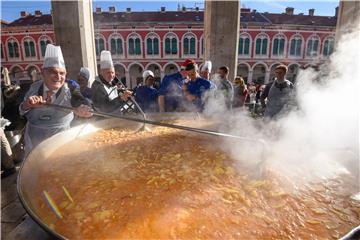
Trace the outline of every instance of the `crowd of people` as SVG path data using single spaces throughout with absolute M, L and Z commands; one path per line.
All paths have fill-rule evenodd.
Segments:
M 194 60 L 186 59 L 178 72 L 165 76 L 162 80 L 159 88 L 154 88 L 154 73 L 148 69 L 142 73 L 143 82 L 133 89 L 128 89 L 116 76 L 110 51 L 102 51 L 100 57 L 100 66 L 99 75 L 94 78 L 90 70 L 85 67 L 81 68 L 76 80 L 67 79 L 65 62 L 60 47 L 48 44 L 46 49 L 42 71 L 42 79 L 33 83 L 21 103 L 19 109 L 19 114 L 27 119 L 24 135 L 25 149 L 25 156 L 41 142 L 55 134 L 70 128 L 74 118 L 88 118 L 92 116 L 92 110 L 105 113 L 120 114 L 123 106 L 127 101 L 135 101 L 143 112 L 182 112 L 187 111 L 200 112 L 204 110 L 209 99 L 217 99 L 223 103 L 225 109 L 231 111 L 240 111 L 257 102 L 264 110 L 264 116 L 272 119 L 291 105 L 294 100 L 293 84 L 284 78 L 288 68 L 284 65 L 278 66 L 275 70 L 276 79 L 266 85 L 256 84 L 247 84 L 241 76 L 237 76 L 232 82 L 228 78 L 230 69 L 226 66 L 222 66 L 217 69 L 216 73 L 212 73 L 212 65 L 210 61 L 206 61 L 200 69 Z M 11 151 L 6 143 L 5 135 L 1 134 L 2 159 L 6 159 L 7 163 L 2 161 L 2 170 L 10 174 L 13 172 L 14 166 L 11 162 Z M 52 107 L 51 104 L 70 107 L 74 110 L 65 111 Z

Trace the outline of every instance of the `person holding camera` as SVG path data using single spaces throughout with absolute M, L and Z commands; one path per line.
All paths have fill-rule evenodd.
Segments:
M 118 81 L 115 75 L 115 71 L 110 51 L 105 51 L 105 50 L 101 52 L 100 59 L 100 71 L 99 76 L 96 77 L 91 87 L 92 96 L 91 97 L 93 104 L 94 108 L 102 112 L 109 113 L 120 113 L 120 109 L 132 94 L 132 92 L 124 89 L 122 94 L 119 94 L 119 88 L 117 83 Z

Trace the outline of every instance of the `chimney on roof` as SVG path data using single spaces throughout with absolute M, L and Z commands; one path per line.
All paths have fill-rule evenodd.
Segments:
M 96 7 L 96 13 L 101 13 L 102 11 L 101 7 Z
M 161 12 L 165 12 L 166 9 L 163 5 L 161 8 Z
M 110 6 L 109 9 L 110 14 L 111 13 L 115 13 L 116 11 L 115 6 Z
M 284 10 L 286 10 L 286 14 L 291 15 L 293 15 L 294 11 L 294 8 L 292 7 L 288 7 Z
M 42 12 L 39 10 L 35 10 L 35 17 L 41 17 L 42 16 Z
M 28 16 L 29 14 L 29 13 L 25 11 L 21 11 L 20 14 L 21 17 L 23 18 Z
M 131 13 L 131 8 L 127 7 L 129 8 L 126 8 L 126 12 L 129 13 Z
M 338 13 L 339 7 L 336 7 L 335 10 L 335 17 L 338 17 Z
M 308 11 L 309 15 L 308 13 L 309 16 L 314 16 L 314 13 L 315 9 L 309 9 Z
M 182 12 L 186 12 L 186 7 L 184 6 L 182 6 Z
M 198 12 L 199 12 L 199 7 L 195 7 L 195 11 Z

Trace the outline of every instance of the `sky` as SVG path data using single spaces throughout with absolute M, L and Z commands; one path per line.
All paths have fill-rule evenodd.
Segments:
M 306 0 L 279 0 L 275 1 L 269 0 L 241 0 L 242 7 L 245 7 L 255 9 L 260 12 L 283 13 L 286 7 L 294 7 L 294 14 L 302 13 L 307 14 L 309 9 L 314 8 L 315 10 L 315 15 L 328 16 L 335 16 L 335 8 L 339 5 L 339 0 L 320 0 L 316 1 Z M 145 0 L 125 1 L 118 0 L 114 1 L 93 0 L 93 8 L 100 7 L 105 11 L 107 11 L 109 6 L 115 6 L 117 11 L 125 11 L 128 6 L 134 11 L 158 11 L 162 5 L 168 10 L 177 10 L 178 4 L 189 8 L 194 7 L 204 8 L 204 0 L 193 1 L 189 0 L 183 1 L 174 0 L 158 1 Z M 20 11 L 26 11 L 33 14 L 35 10 L 40 10 L 44 14 L 50 13 L 51 4 L 49 0 L 33 1 L 29 0 L 25 1 L 7 0 L 0 0 L 1 8 L 1 14 L 0 18 L 10 22 L 20 18 Z

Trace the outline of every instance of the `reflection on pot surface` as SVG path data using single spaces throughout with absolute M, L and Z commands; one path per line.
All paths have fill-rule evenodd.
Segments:
M 69 239 L 171 239 L 250 239 L 336 239 L 360 223 L 360 205 L 349 197 L 354 190 L 353 180 L 349 177 L 327 181 L 322 184 L 311 185 L 295 192 L 287 190 L 279 177 L 269 174 L 263 179 L 253 179 L 241 168 L 239 164 L 219 148 L 215 138 L 211 139 L 162 128 L 157 128 L 152 130 L 135 133 L 121 129 L 101 130 L 68 143 L 54 152 L 41 168 L 34 194 L 39 197 L 31 201 L 32 209 L 41 220 L 56 232 Z

